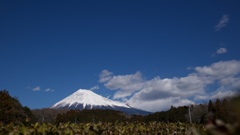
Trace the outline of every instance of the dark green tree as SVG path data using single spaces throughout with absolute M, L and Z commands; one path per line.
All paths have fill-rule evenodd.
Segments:
M 222 100 L 217 99 L 215 103 L 215 119 L 219 119 L 224 120 L 224 116 L 223 107 L 221 101 Z
M 214 107 L 212 101 L 210 100 L 208 104 L 208 112 L 214 112 Z
M 219 111 L 221 108 L 221 102 L 218 98 L 215 102 L 215 111 Z

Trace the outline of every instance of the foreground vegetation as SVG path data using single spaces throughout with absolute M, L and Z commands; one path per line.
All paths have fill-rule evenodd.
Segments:
M 186 134 L 190 134 L 192 125 L 179 123 L 168 123 L 170 124 L 153 122 L 147 124 L 145 123 L 126 123 L 128 122 L 112 123 L 108 122 L 102 123 L 100 122 L 95 124 L 93 123 L 86 123 L 72 124 L 68 123 L 62 124 L 39 124 L 37 123 L 30 126 L 26 127 L 23 125 L 15 125 L 17 126 L 10 125 L 3 127 L 1 127 L 0 132 L 0 134 L 54 134 L 65 134 L 69 135 L 82 134 L 106 134 L 104 135 L 116 134 L 120 135 L 121 134 L 130 134 L 128 135 L 137 134 Z
M 15 125 L 11 124 L 5 125 L 0 125 L 0 134 L 9 135 L 56 135 L 54 134 L 61 135 L 81 135 L 79 134 L 86 135 L 98 134 L 107 135 L 164 135 L 217 135 L 221 134 L 225 135 L 235 135 L 239 134 L 239 130 L 233 125 L 225 124 L 220 122 L 222 121 L 217 121 L 216 125 L 211 124 L 206 126 L 193 124 L 179 123 L 181 122 L 170 123 L 152 122 L 148 123 L 136 122 L 114 122 L 116 123 L 109 122 L 87 123 L 81 123 L 77 124 L 73 123 L 65 123 L 53 124 L 47 123 L 39 124 L 39 123 L 28 125 L 30 126 L 25 126 L 22 124 Z

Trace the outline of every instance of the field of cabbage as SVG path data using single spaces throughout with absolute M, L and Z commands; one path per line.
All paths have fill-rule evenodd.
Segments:
M 96 134 L 111 135 L 149 135 L 180 135 L 191 134 L 196 135 L 200 133 L 201 134 L 205 134 L 205 130 L 203 126 L 183 123 L 167 123 L 153 122 L 149 123 L 135 122 L 134 123 L 122 122 L 110 123 L 106 122 L 104 123 L 100 122 L 98 123 L 82 123 L 76 124 L 72 123 L 56 124 L 57 125 L 49 124 L 40 124 L 38 123 L 27 126 L 21 125 L 22 124 L 16 125 L 11 125 L 11 124 L 3 126 L 2 124 L 0 127 L 0 134 L 3 135 L 19 135 L 17 134 L 26 135 L 40 135 L 38 134 L 45 135 L 56 135 L 54 134 L 61 135 L 92 135 Z

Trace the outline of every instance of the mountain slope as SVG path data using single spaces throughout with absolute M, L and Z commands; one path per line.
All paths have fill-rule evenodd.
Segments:
M 89 90 L 81 89 L 79 89 L 79 90 L 70 95 L 62 100 L 53 105 L 51 108 L 56 109 L 61 109 L 65 108 L 70 109 L 81 109 L 79 110 L 88 109 L 108 109 L 117 110 L 130 114 L 140 114 L 142 115 L 149 114 L 149 112 L 133 108 L 123 103 L 111 100 L 101 96 Z

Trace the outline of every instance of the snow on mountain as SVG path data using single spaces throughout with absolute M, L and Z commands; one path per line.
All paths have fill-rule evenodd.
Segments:
M 109 106 L 113 107 L 116 106 L 129 108 L 131 108 L 123 103 L 111 100 L 103 97 L 89 90 L 81 89 L 79 89 L 79 90 L 70 95 L 57 103 L 50 108 L 55 108 L 66 107 L 66 106 L 70 107 L 74 105 L 74 106 L 83 105 L 83 109 L 87 108 L 86 107 L 86 106 L 90 106 L 92 109 L 95 106 Z
M 79 110 L 86 109 L 109 109 L 122 111 L 131 114 L 143 114 L 141 115 L 149 114 L 149 112 L 133 108 L 121 102 L 111 100 L 101 96 L 89 90 L 84 89 L 80 89 L 78 90 L 72 94 L 58 102 L 51 107 L 53 109 L 61 109 L 65 108 L 72 109 L 81 109 Z

